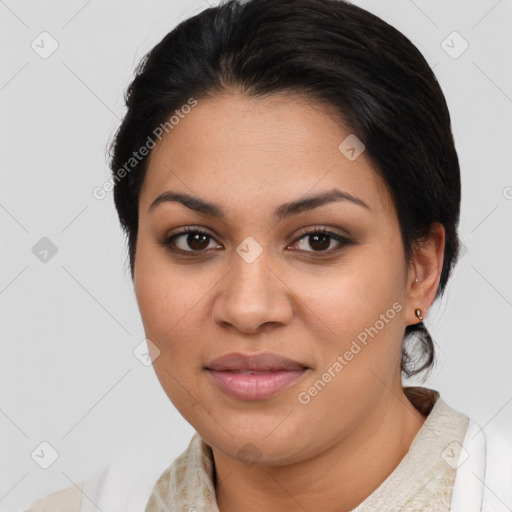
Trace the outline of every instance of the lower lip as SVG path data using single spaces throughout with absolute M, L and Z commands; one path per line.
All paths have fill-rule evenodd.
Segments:
M 243 400 L 258 400 L 268 398 L 274 395 L 288 387 L 303 375 L 308 370 L 305 368 L 300 370 L 283 370 L 268 372 L 260 372 L 252 374 L 229 371 L 221 371 L 207 370 L 221 390 L 232 397 Z

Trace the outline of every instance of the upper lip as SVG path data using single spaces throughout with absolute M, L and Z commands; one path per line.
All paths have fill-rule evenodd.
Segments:
M 217 358 L 211 361 L 206 365 L 206 369 L 218 371 L 267 371 L 290 370 L 304 369 L 308 367 L 299 362 L 275 353 L 265 352 L 266 353 L 253 354 L 231 353 Z

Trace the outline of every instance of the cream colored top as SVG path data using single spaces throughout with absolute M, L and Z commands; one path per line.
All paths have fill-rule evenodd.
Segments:
M 448 406 L 440 397 L 437 391 L 422 387 L 404 387 L 405 393 L 418 410 L 428 417 L 414 439 L 409 450 L 398 465 L 377 489 L 351 512 L 406 512 L 449 511 L 456 472 L 456 466 L 470 418 Z M 219 512 L 216 502 L 213 476 L 214 472 L 212 449 L 195 433 L 186 449 L 160 476 L 154 486 L 144 512 L 186 512 L 190 509 L 196 512 Z M 28 512 L 64 512 L 79 511 L 82 498 L 81 488 L 73 486 L 49 495 L 31 506 Z

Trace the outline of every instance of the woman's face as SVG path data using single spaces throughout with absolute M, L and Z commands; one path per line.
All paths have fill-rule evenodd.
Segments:
M 152 151 L 139 203 L 139 223 L 134 276 L 135 291 L 159 381 L 175 406 L 208 444 L 227 455 L 264 464 L 283 464 L 305 459 L 328 448 L 362 423 L 385 394 L 401 393 L 400 354 L 405 325 L 416 323 L 408 291 L 414 278 L 405 261 L 398 220 L 388 190 L 354 141 L 348 132 L 317 104 L 296 96 L 278 95 L 257 100 L 235 94 L 201 100 Z M 208 370 L 215 358 L 234 353 L 252 355 L 266 352 L 293 359 L 301 369 L 259 371 L 254 374 Z M 181 194 L 188 206 L 177 200 L 153 202 L 165 192 Z

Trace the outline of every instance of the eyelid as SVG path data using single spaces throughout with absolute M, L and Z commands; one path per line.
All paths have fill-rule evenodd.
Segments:
M 350 235 L 345 231 L 342 233 L 334 230 L 340 230 L 340 228 L 336 228 L 325 225 L 320 225 L 314 224 L 316 225 L 307 226 L 300 229 L 298 233 L 294 235 L 295 239 L 296 240 L 306 235 L 314 234 L 319 233 L 323 233 L 339 237 L 348 240 L 350 239 Z

